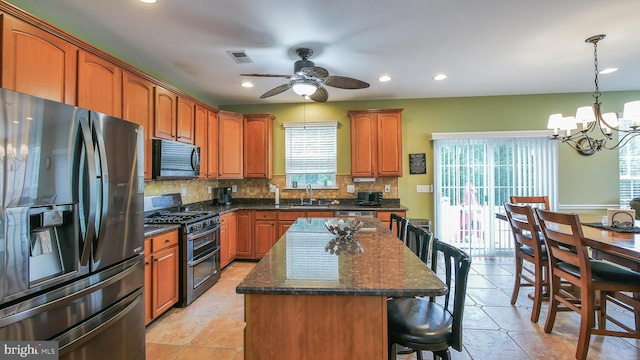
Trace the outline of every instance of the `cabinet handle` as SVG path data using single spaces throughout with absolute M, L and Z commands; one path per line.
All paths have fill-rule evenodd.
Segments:
M 161 258 L 154 258 L 154 261 L 157 262 L 161 261 L 174 256 L 173 254 L 168 254 L 170 255 L 167 255 Z
M 145 261 L 145 265 L 150 265 L 150 262 L 147 261 L 146 263 Z

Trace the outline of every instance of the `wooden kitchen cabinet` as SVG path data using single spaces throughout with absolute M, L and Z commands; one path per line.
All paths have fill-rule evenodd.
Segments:
M 218 177 L 218 123 L 217 112 L 200 104 L 195 104 L 195 145 L 200 146 L 200 179 L 214 179 Z
M 278 223 L 277 228 L 278 226 L 277 237 L 278 239 L 284 235 L 284 234 L 297 219 L 306 217 L 306 213 L 303 211 L 278 211 Z
M 389 228 L 391 220 L 391 213 L 394 213 L 403 217 L 406 217 L 406 212 L 404 211 L 377 211 L 376 213 L 376 217 L 388 228 Z
M 179 298 L 179 260 L 178 237 L 178 230 L 176 230 L 151 237 L 145 238 L 145 322 L 147 324 L 177 303 Z
M 195 121 L 194 128 L 195 126 L 194 144 L 200 147 L 200 172 L 199 179 L 206 179 L 209 173 L 208 166 L 208 158 L 209 154 L 208 149 L 209 138 L 207 110 L 204 106 L 197 104 L 195 106 Z
M 381 110 L 361 110 L 348 112 L 351 123 L 351 168 L 353 177 L 397 177 L 402 176 L 402 109 L 383 109 Z
M 228 226 L 229 252 L 229 261 L 231 262 L 236 259 L 237 249 L 237 217 L 236 212 L 229 213 Z
M 153 126 L 154 102 L 154 84 L 149 81 L 142 78 L 129 72 L 125 71 L 123 74 L 122 97 L 122 110 L 124 119 L 144 126 L 144 179 L 149 181 L 152 177 L 152 160 L 151 156 L 152 150 Z
M 182 97 L 177 97 L 177 118 L 176 138 L 175 140 L 183 143 L 194 144 L 194 136 L 195 106 L 194 102 Z
M 104 59 L 89 53 L 83 50 L 79 50 L 78 55 L 78 73 L 77 106 L 93 110 L 116 117 L 122 118 L 122 70 L 114 64 Z
M 176 136 L 176 114 L 177 116 L 176 107 L 177 97 L 174 93 L 159 86 L 155 86 L 155 106 L 154 129 L 154 137 L 171 140 L 175 140 Z
M 207 112 L 208 126 L 207 170 L 207 178 L 212 179 L 218 178 L 218 165 L 219 143 L 218 114 L 217 110 L 213 110 L 209 109 Z
M 253 211 L 249 210 L 236 210 L 237 230 L 237 250 L 236 257 L 239 258 L 249 259 L 253 258 Z
M 218 140 L 219 144 L 218 171 L 218 178 L 223 179 L 243 179 L 243 116 L 242 114 L 225 111 L 220 111 L 218 115 L 219 129 Z
M 255 211 L 254 216 L 254 240 L 255 258 L 262 258 L 271 248 L 277 240 L 277 230 L 276 225 L 277 215 L 277 211 Z
M 221 215 L 220 216 L 220 244 L 221 264 L 221 268 L 223 268 L 233 261 L 236 256 L 237 241 L 236 237 L 237 231 L 236 215 L 235 212 L 231 212 Z
M 244 178 L 264 178 L 269 179 L 273 178 L 273 122 L 275 118 L 272 114 L 244 114 L 243 130 L 244 146 L 243 154 Z
M 1 45 L 2 49 L 1 64 L 1 87 L 66 104 L 76 105 L 77 52 L 78 48 L 62 39 L 46 31 L 2 13 L 2 38 Z

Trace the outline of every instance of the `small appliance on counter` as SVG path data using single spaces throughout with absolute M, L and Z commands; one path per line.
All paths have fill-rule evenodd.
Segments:
M 358 206 L 382 206 L 383 202 L 382 197 L 382 192 L 358 192 L 358 198 L 357 202 Z
M 231 205 L 232 203 L 232 188 L 230 187 L 223 187 L 219 188 L 215 188 L 213 194 L 213 202 L 212 200 L 213 205 Z

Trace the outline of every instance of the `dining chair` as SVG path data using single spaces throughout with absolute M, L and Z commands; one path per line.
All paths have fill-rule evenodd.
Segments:
M 531 322 L 537 322 L 539 319 L 541 304 L 544 296 L 548 291 L 548 280 L 549 276 L 547 251 L 539 236 L 538 228 L 533 210 L 530 206 L 504 203 L 507 218 L 513 234 L 515 255 L 515 281 L 511 299 L 511 305 L 515 304 L 518 297 L 521 286 L 533 286 L 534 290 L 533 295 L 533 307 L 531 317 Z M 533 265 L 533 269 L 522 265 L 525 260 Z
M 449 348 L 453 348 L 458 351 L 462 351 L 462 338 L 463 332 L 462 325 L 467 282 L 472 258 L 463 251 L 449 244 L 434 239 L 431 260 L 431 269 L 435 272 L 441 271 L 443 280 L 449 289 L 447 294 L 441 297 L 419 298 L 394 298 L 388 301 L 387 305 L 388 319 L 388 359 L 395 359 L 397 345 L 409 347 L 417 352 L 417 359 L 422 360 L 422 350 L 431 351 L 434 355 L 434 359 L 438 358 L 447 360 L 451 359 Z M 437 262 L 443 260 L 442 265 Z
M 607 297 L 612 296 L 619 292 L 640 292 L 640 273 L 622 267 L 605 261 L 590 259 L 578 215 L 574 214 L 559 213 L 535 208 L 535 213 L 542 231 L 549 257 L 550 285 L 550 303 L 544 330 L 548 334 L 552 331 L 556 316 L 558 311 L 575 311 L 581 314 L 579 337 L 576 352 L 576 359 L 583 360 L 587 355 L 591 334 L 600 335 L 635 338 L 640 338 L 640 334 L 637 329 L 633 332 L 628 331 L 608 330 L 606 326 L 606 319 L 613 319 L 606 311 Z M 564 288 L 560 286 L 561 279 L 573 285 L 573 289 Z M 598 327 L 595 328 L 596 311 L 598 316 Z
M 544 195 L 545 196 L 519 196 L 511 195 L 509 203 L 520 205 L 528 205 L 534 208 L 542 208 L 546 210 L 551 210 L 550 207 L 548 196 Z
M 406 229 L 409 222 L 408 219 L 402 216 L 395 213 L 391 213 L 390 218 L 390 224 L 389 229 L 402 241 L 406 243 Z
M 433 234 L 429 231 L 422 228 L 409 223 L 406 227 L 405 237 L 406 239 L 405 243 L 407 247 L 408 247 L 426 264 L 428 264 L 430 253 Z

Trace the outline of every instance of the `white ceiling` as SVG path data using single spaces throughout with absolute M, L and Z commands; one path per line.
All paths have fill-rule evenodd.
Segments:
M 304 46 L 315 50 L 311 60 L 334 75 L 349 76 L 369 82 L 371 87 L 359 90 L 345 90 L 328 87 L 329 101 L 422 98 L 575 92 L 593 92 L 593 46 L 584 42 L 587 37 L 601 33 L 608 35 L 598 46 L 599 68 L 618 67 L 620 71 L 600 76 L 601 92 L 619 90 L 640 90 L 640 0 L 351 0 L 336 1 L 234 0 L 157 0 L 157 4 L 145 4 L 135 0 L 8 0 L 13 4 L 59 27 L 162 80 L 215 105 L 301 102 L 301 98 L 290 91 L 262 100 L 260 95 L 286 81 L 278 78 L 250 78 L 255 86 L 249 89 L 241 87 L 241 73 L 292 74 L 296 48 Z M 254 64 L 237 64 L 226 52 L 243 49 L 255 60 Z M 393 78 L 387 83 L 378 82 L 377 78 L 385 73 Z M 439 72 L 450 76 L 444 81 L 431 80 Z

